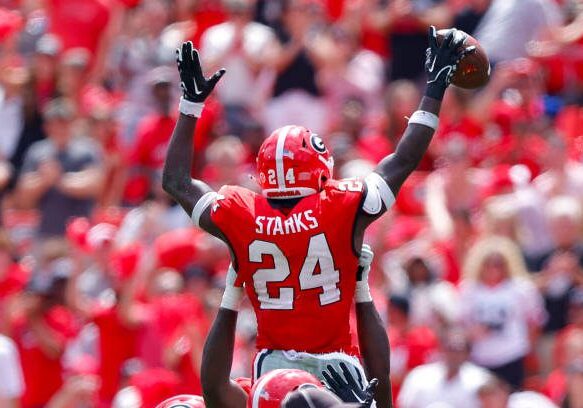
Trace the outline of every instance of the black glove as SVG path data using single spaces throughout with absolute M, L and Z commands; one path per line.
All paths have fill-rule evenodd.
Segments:
M 217 71 L 213 76 L 208 79 L 204 77 L 201 65 L 198 51 L 193 46 L 192 42 L 188 41 L 183 43 L 181 48 L 176 49 L 177 59 L 177 65 L 180 76 L 184 99 L 193 102 L 202 103 L 208 96 L 214 88 L 217 83 L 226 72 L 224 69 Z
M 344 402 L 351 403 L 359 403 L 361 408 L 367 408 L 373 406 L 374 400 L 374 392 L 378 383 L 376 378 L 371 380 L 366 388 L 364 390 L 357 382 L 348 368 L 345 363 L 341 362 L 340 367 L 344 375 L 344 379 L 331 365 L 326 366 L 328 371 L 323 371 L 322 374 L 326 381 L 327 387 Z
M 460 47 L 468 36 L 464 32 L 454 29 L 449 30 L 440 47 L 438 44 L 436 30 L 434 26 L 430 26 L 429 31 L 429 46 L 426 51 L 425 69 L 427 76 L 427 86 L 425 94 L 432 98 L 440 100 L 443 98 L 446 88 L 448 87 L 461 59 L 470 53 L 474 52 L 477 47 L 471 46 L 461 50 Z

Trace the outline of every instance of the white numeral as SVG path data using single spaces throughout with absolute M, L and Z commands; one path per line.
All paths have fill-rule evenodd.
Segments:
M 255 240 L 249 247 L 249 262 L 259 263 L 263 262 L 263 256 L 268 255 L 272 257 L 274 262 L 274 269 L 258 269 L 253 276 L 254 287 L 257 294 L 261 309 L 293 310 L 294 288 L 288 287 L 279 289 L 279 296 L 270 298 L 266 284 L 273 282 L 281 282 L 288 278 L 291 273 L 288 260 L 280 249 L 275 244 L 259 240 Z M 299 281 L 301 290 L 307 290 L 321 288 L 323 292 L 319 294 L 320 305 L 327 305 L 340 300 L 340 291 L 337 285 L 340 280 L 339 271 L 335 269 L 333 259 L 324 233 L 311 237 L 306 258 L 299 274 Z M 319 273 L 314 273 L 319 264 Z
M 340 181 L 338 184 L 338 188 L 343 191 L 345 191 L 358 192 L 362 190 L 363 186 L 362 182 L 358 180 L 354 179 L 345 179 L 347 180 Z
M 292 168 L 290 168 L 286 173 L 285 179 L 290 183 L 288 184 L 295 184 L 295 181 L 294 172 Z
M 288 261 L 282 252 L 275 244 L 269 242 L 258 240 L 254 240 L 249 247 L 249 258 L 250 262 L 259 263 L 263 262 L 263 256 L 266 255 L 272 256 L 274 263 L 274 269 L 258 269 L 253 276 L 254 283 L 254 287 L 261 305 L 261 309 L 269 309 L 288 310 L 293 309 L 293 288 L 280 288 L 278 297 L 270 297 L 268 292 L 267 285 L 268 282 L 282 282 L 289 276 L 290 272 Z
M 276 184 L 276 173 L 274 169 L 269 169 L 268 172 L 268 183 L 271 184 Z
M 339 270 L 335 270 L 331 254 L 324 233 L 311 237 L 309 245 L 308 254 L 300 273 L 299 279 L 301 289 L 305 290 L 323 287 L 323 292 L 319 295 L 321 305 L 325 305 L 336 302 L 340 300 L 340 291 L 336 285 L 340 280 Z M 314 274 L 317 264 L 321 269 L 319 274 Z

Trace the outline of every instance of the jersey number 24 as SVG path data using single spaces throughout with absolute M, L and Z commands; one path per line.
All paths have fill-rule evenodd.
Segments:
M 294 287 L 284 287 L 279 289 L 279 295 L 272 297 L 268 294 L 267 284 L 273 282 L 283 282 L 291 273 L 288 260 L 278 246 L 274 243 L 255 239 L 249 246 L 249 261 L 255 263 L 262 263 L 264 255 L 272 256 L 274 263 L 274 268 L 264 269 L 258 269 L 253 276 L 254 288 L 259 300 L 261 309 L 292 310 L 294 299 Z M 325 235 L 321 233 L 310 238 L 307 255 L 299 275 L 299 284 L 300 290 L 308 290 L 318 288 L 323 288 L 318 298 L 322 306 L 340 301 L 340 291 L 336 284 L 340 281 L 339 271 L 335 269 L 333 259 Z M 320 267 L 320 273 L 314 274 L 318 263 Z

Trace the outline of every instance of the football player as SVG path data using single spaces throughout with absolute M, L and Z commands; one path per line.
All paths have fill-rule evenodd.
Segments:
M 342 375 L 331 366 L 328 367 L 328 371 L 324 371 L 330 388 L 335 394 L 324 388 L 319 379 L 306 371 L 295 369 L 278 369 L 271 371 L 258 379 L 251 390 L 247 404 L 247 408 L 297 408 L 301 407 L 310 408 L 342 408 L 346 407 L 363 408 L 376 407 L 374 400 L 374 389 L 378 381 L 374 378 L 364 390 L 359 384 L 345 364 L 341 363 Z
M 411 115 L 408 126 L 394 153 L 381 160 L 374 172 L 362 180 L 336 180 L 332 178 L 333 159 L 321 137 L 300 126 L 288 126 L 275 130 L 263 143 L 257 156 L 257 173 L 262 195 L 238 186 L 225 186 L 215 193 L 204 181 L 191 179 L 193 134 L 206 99 L 225 72 L 221 69 L 208 79 L 204 77 L 198 53 L 188 41 L 176 52 L 183 93 L 179 106 L 180 114 L 169 145 L 163 176 L 163 187 L 191 216 L 194 224 L 224 241 L 230 248 L 234 268 L 213 328 L 207 340 L 203 360 L 215 358 L 229 349 L 231 338 L 225 337 L 216 328 L 236 317 L 241 287 L 245 290 L 255 310 L 258 323 L 257 345 L 259 350 L 254 365 L 254 379 L 268 371 L 284 367 L 304 369 L 318 375 L 328 363 L 338 367 L 342 361 L 364 382 L 363 370 L 354 354 L 349 329 L 349 312 L 354 297 L 358 309 L 372 303 L 367 281 L 356 273 L 365 229 L 391 207 L 402 184 L 418 165 L 428 147 L 437 126 L 441 101 L 460 60 L 473 49 L 463 47 L 464 34 L 455 30 L 450 31 L 439 47 L 435 29 L 431 26 L 426 60 L 427 86 L 418 110 Z M 374 317 L 358 325 L 359 336 L 364 337 L 363 358 L 369 374 L 384 380 L 388 370 L 388 343 L 379 330 L 380 321 Z M 390 406 L 389 380 L 380 382 L 376 397 L 380 407 Z M 236 391 L 232 396 L 226 389 L 216 406 L 226 406 L 241 399 Z M 202 371 L 203 389 L 208 371 Z
M 261 384 L 283 381 L 288 386 L 294 382 L 289 379 L 308 378 L 315 375 L 326 383 L 330 389 L 345 401 L 352 402 L 351 395 L 364 395 L 368 388 L 371 393 L 374 388 L 369 388 L 362 368 L 349 370 L 345 362 L 338 360 L 338 356 L 314 355 L 308 358 L 302 358 L 294 361 L 280 360 L 281 367 L 276 367 L 263 375 L 255 383 L 252 391 L 244 389 L 245 393 L 241 392 L 241 382 L 234 381 L 229 378 L 232 363 L 237 317 L 237 306 L 243 295 L 243 289 L 232 286 L 237 276 L 231 265 L 227 274 L 226 288 L 223 295 L 222 308 L 228 305 L 232 310 L 220 310 L 213 324 L 205 346 L 201 368 L 202 385 L 208 406 L 244 408 L 246 395 L 251 394 L 250 400 L 262 401 L 266 408 L 272 401 L 256 395 L 265 388 L 257 384 Z M 359 335 L 359 343 L 369 367 L 374 367 L 368 372 L 378 372 L 383 373 L 386 385 L 390 388 L 388 364 L 388 342 L 385 330 L 373 302 L 357 303 L 356 314 Z M 359 271 L 362 283 L 367 281 L 374 254 L 368 245 L 363 245 L 359 262 Z M 288 367 L 287 371 L 300 367 L 311 372 L 299 377 L 276 374 L 283 367 Z M 342 380 L 332 365 L 337 365 L 341 369 L 346 380 Z M 268 386 L 278 390 L 278 396 L 284 397 L 282 386 Z M 360 366 L 356 359 L 352 359 L 351 363 Z M 321 397 L 329 401 L 330 395 Z M 387 400 L 392 401 L 389 393 Z M 276 395 L 271 391 L 270 396 Z M 375 387 L 378 382 L 375 378 Z M 306 362 L 312 362 L 307 366 Z
M 344 377 L 337 372 L 330 366 L 325 374 L 337 396 L 324 388 L 319 379 L 308 372 L 296 369 L 279 369 L 271 371 L 257 380 L 252 388 L 248 391 L 247 408 L 292 408 L 296 407 L 317 408 L 346 408 L 350 407 L 361 408 L 374 407 L 373 392 L 377 380 L 373 379 L 366 389 L 361 389 L 345 365 L 342 367 Z M 201 396 L 191 395 L 177 395 L 158 404 L 156 408 L 206 408 L 205 402 Z M 241 385 L 232 383 L 233 388 Z M 344 399 L 340 399 L 337 395 L 341 395 Z M 231 381 L 226 377 L 224 381 Z
M 203 397 L 195 395 L 184 394 L 182 395 L 178 395 L 167 399 L 157 405 L 156 408 L 205 408 L 205 405 Z

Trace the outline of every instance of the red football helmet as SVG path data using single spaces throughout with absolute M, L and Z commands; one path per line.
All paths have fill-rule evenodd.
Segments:
M 258 379 L 254 384 L 251 390 L 246 408 L 279 408 L 286 395 L 291 392 L 304 385 L 309 384 L 320 388 L 324 388 L 319 379 L 305 371 L 297 369 L 278 369 L 269 372 Z
M 156 408 L 205 408 L 205 405 L 203 397 L 195 395 L 190 395 L 185 394 L 172 397 L 158 404 Z
M 259 183 L 266 197 L 274 199 L 282 199 L 307 196 L 319 192 L 326 180 L 332 177 L 333 166 L 334 162 L 332 157 L 321 138 L 304 127 L 290 125 L 275 130 L 263 143 L 259 150 L 257 158 L 257 169 L 259 177 Z

